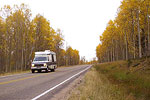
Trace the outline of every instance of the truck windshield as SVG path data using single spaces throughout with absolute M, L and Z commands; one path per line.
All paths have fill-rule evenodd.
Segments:
M 36 57 L 35 56 L 34 61 L 48 61 L 48 57 Z

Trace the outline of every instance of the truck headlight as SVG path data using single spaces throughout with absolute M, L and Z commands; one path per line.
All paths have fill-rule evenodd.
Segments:
M 34 64 L 32 64 L 32 67 L 34 67 Z
M 48 64 L 44 63 L 44 67 L 48 66 L 46 65 Z

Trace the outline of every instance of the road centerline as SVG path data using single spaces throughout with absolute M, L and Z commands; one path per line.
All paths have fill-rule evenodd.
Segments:
M 62 82 L 56 85 L 49 89 L 37 96 L 30 100 L 36 100 L 43 96 L 49 92 L 60 86 L 73 78 L 79 75 L 89 69 L 91 66 L 90 66 L 85 69 L 79 72 L 68 78 Z

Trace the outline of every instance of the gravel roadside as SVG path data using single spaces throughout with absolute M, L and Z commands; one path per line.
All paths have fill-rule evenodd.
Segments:
M 69 83 L 69 85 L 61 90 L 62 91 L 58 91 L 60 92 L 55 95 L 52 96 L 54 97 L 50 99 L 53 100 L 68 100 L 68 99 L 74 90 L 76 90 L 77 87 L 82 84 L 84 80 L 85 74 L 80 75 L 77 79 L 76 77 L 75 81 L 74 79 L 73 82 Z

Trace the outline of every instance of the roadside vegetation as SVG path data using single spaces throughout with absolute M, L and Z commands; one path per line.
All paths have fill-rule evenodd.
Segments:
M 23 70 L 25 71 L 17 70 L 19 71 L 14 71 L 5 73 L 1 73 L 0 76 L 6 76 L 9 75 L 7 76 L 12 75 L 25 73 L 29 73 L 31 71 L 29 70 Z
M 92 67 L 90 71 L 86 73 L 85 77 L 83 81 L 80 86 L 76 89 L 75 89 L 71 95 L 68 100 L 123 100 L 125 98 L 125 94 L 119 89 L 117 85 L 112 85 L 109 81 L 106 76 L 97 71 L 96 67 L 97 67 L 99 66 L 95 66 L 93 67 Z
M 121 61 L 106 63 L 104 63 L 96 65 L 87 73 L 83 83 L 82 84 L 78 89 L 77 91 L 73 92 L 69 100 L 113 100 L 149 100 L 150 96 L 150 58 L 145 59 L 146 58 L 141 59 L 128 61 Z M 130 66 L 128 66 L 129 64 L 130 62 Z

